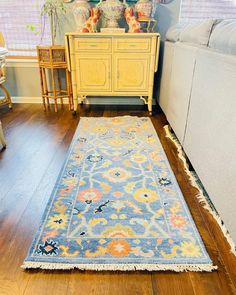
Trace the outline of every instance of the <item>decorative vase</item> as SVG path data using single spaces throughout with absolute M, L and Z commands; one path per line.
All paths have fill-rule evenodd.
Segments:
M 78 32 L 82 32 L 83 27 L 85 22 L 89 17 L 90 15 L 90 6 L 88 2 L 88 0 L 77 0 L 74 5 L 73 8 L 73 12 L 76 23 L 77 29 Z
M 138 18 L 149 18 L 151 17 L 152 7 L 152 2 L 149 0 L 140 0 L 136 3 L 135 8 L 136 9 L 138 16 Z
M 125 7 L 125 5 L 118 0 L 107 0 L 105 1 L 101 1 L 98 5 L 99 8 L 102 12 L 107 22 L 106 23 L 106 27 L 109 28 L 119 28 L 118 21 L 119 17 L 120 18 L 123 11 Z

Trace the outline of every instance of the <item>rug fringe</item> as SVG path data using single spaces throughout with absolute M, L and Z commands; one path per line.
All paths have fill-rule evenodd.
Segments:
M 170 130 L 169 125 L 164 125 L 164 129 L 166 133 L 166 137 L 170 139 L 175 145 L 176 146 L 179 158 L 183 161 L 184 167 L 185 172 L 188 174 L 192 187 L 193 186 L 198 189 L 197 199 L 204 208 L 210 212 L 210 213 L 214 218 L 217 222 L 230 246 L 231 250 L 231 251 L 235 256 L 236 254 L 236 245 L 225 226 L 223 221 L 217 212 L 212 209 L 201 187 L 197 182 L 197 178 L 189 169 L 188 162 L 187 164 L 186 156 L 181 145 L 176 137 Z
M 211 272 L 217 269 L 217 266 L 213 266 L 212 264 L 158 264 L 70 264 L 52 263 L 30 262 L 25 262 L 21 267 L 24 269 L 36 269 L 36 268 L 48 270 L 67 270 L 76 269 L 83 270 L 106 271 L 134 271 L 138 270 L 157 271 L 168 271 L 183 272 L 187 271 L 198 272 Z

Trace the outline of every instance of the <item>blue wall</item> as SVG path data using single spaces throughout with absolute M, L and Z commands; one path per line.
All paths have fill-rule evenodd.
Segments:
M 153 93 L 154 98 L 158 99 L 160 90 L 160 85 L 162 69 L 163 59 L 164 44 L 165 38 L 166 33 L 169 28 L 175 24 L 178 23 L 180 10 L 181 0 L 174 0 L 174 1 L 168 4 L 162 5 L 164 4 L 158 4 L 157 7 L 154 18 L 157 19 L 157 31 L 160 32 L 161 36 L 161 43 L 159 61 L 158 72 L 155 76 L 154 91 L 154 95 Z
M 156 20 L 157 18 L 157 30 L 160 32 L 162 41 L 163 40 L 165 40 L 165 35 L 169 27 L 170 27 L 177 23 L 179 19 L 179 15 L 180 9 L 181 0 L 175 0 L 169 4 L 164 5 L 160 4 L 157 5 L 157 9 L 155 15 Z
M 156 10 L 155 13 L 154 18 L 157 19 L 157 28 L 156 30 L 160 32 L 163 41 L 165 39 L 165 35 L 168 28 L 178 22 L 180 9 L 181 0 L 174 0 L 169 4 L 157 4 Z M 71 11 L 73 8 L 73 3 L 67 5 L 67 12 L 66 19 L 64 16 L 62 22 L 63 26 L 60 29 L 58 41 L 63 42 L 64 34 L 66 32 L 71 31 L 75 31 L 75 27 L 76 29 L 74 18 Z

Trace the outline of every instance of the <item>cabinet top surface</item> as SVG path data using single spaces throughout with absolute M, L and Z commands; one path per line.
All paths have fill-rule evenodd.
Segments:
M 106 32 L 90 33 L 72 32 L 68 32 L 64 35 L 68 36 L 72 36 L 87 37 L 98 37 L 102 36 L 113 37 L 147 37 L 160 36 L 160 34 L 158 33 L 113 33 L 115 32 L 111 33 Z

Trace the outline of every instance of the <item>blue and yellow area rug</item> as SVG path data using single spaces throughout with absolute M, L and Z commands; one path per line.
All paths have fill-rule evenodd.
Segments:
M 58 269 L 105 270 L 141 270 L 210 271 L 216 269 L 208 255 L 189 211 L 150 119 L 126 116 L 111 118 L 81 118 L 66 161 L 58 179 L 44 214 L 40 227 L 22 267 L 27 268 Z

